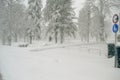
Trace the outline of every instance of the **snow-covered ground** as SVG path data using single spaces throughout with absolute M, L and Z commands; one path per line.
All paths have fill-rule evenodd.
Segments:
M 107 58 L 107 46 L 104 44 L 84 44 L 80 44 L 74 43 L 76 44 L 50 45 L 46 45 L 36 46 L 36 44 L 30 45 L 29 47 L 25 48 L 18 47 L 14 46 L 11 47 L 7 46 L 0 46 L 0 71 L 2 74 L 4 80 L 120 80 L 120 69 L 114 68 L 114 58 L 110 59 Z

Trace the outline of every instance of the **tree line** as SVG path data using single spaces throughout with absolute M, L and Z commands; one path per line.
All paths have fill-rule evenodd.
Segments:
M 74 9 L 72 6 L 73 4 L 72 0 L 46 0 L 46 3 L 45 8 L 42 2 L 42 0 L 28 0 L 28 6 L 26 7 L 21 0 L 0 0 L 0 38 L 3 45 L 7 44 L 10 45 L 14 42 L 20 41 L 22 40 L 30 43 L 31 45 L 33 40 L 43 40 L 53 41 L 56 43 L 62 43 L 68 38 L 74 38 L 78 37 L 77 34 L 79 34 L 80 39 L 89 42 L 90 40 L 90 38 L 94 38 L 98 41 L 105 41 L 108 36 L 109 36 L 106 30 L 110 25 L 108 24 L 110 23 L 108 20 L 111 15 L 113 8 L 115 9 L 120 8 L 119 4 L 120 2 L 119 0 L 86 0 L 83 7 L 79 12 L 79 14 L 78 21 L 76 22 L 73 20 L 76 19 Z
M 111 30 L 110 31 L 112 24 L 111 20 L 112 22 L 113 11 L 115 12 L 116 10 L 120 8 L 119 3 L 120 5 L 120 1 L 118 0 L 86 0 L 84 7 L 79 11 L 79 20 L 78 18 L 79 33 L 80 35 L 82 40 L 87 40 L 85 41 L 89 42 L 89 38 L 95 38 L 97 42 L 98 41 L 106 41 L 106 39 L 110 36 L 109 32 L 110 34 Z

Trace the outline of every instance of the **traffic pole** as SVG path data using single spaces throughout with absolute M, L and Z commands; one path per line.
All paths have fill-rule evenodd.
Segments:
M 117 42 L 117 33 L 115 33 L 115 68 L 117 68 L 117 48 L 116 50 Z
M 115 34 L 115 68 L 119 67 L 118 66 L 118 59 L 117 46 L 117 32 L 119 31 L 120 21 L 119 17 L 120 19 L 120 13 L 118 16 L 118 14 L 114 14 L 113 19 L 113 23 L 114 23 L 113 27 L 113 31 Z M 118 23 L 119 21 L 119 24 L 116 23 Z

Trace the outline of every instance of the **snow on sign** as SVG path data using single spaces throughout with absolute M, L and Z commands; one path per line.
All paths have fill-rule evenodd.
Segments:
M 116 13 L 113 17 L 113 23 L 118 23 L 119 17 Z
M 118 24 L 114 24 L 112 30 L 115 34 L 116 33 L 118 32 Z

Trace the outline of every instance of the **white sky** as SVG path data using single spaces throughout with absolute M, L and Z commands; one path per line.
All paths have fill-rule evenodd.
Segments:
M 75 12 L 77 17 L 78 17 L 79 11 L 83 6 L 85 1 L 86 0 L 73 0 L 73 8 L 75 8 Z M 27 1 L 29 0 L 25 0 L 24 4 L 27 5 Z M 46 0 L 43 0 L 43 4 L 45 5 Z
M 83 7 L 85 0 L 73 0 L 73 7 L 75 8 L 76 16 L 78 17 L 79 12 L 82 7 Z

